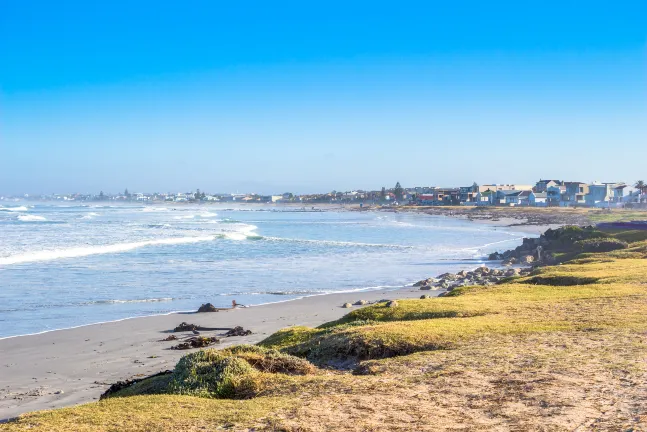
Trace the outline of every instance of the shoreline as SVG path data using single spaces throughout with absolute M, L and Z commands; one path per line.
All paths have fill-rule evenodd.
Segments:
M 0 340 L 1 363 L 0 374 L 0 422 L 27 412 L 59 408 L 98 400 L 100 394 L 114 382 L 148 375 L 173 368 L 178 359 L 193 350 L 169 350 L 175 342 L 161 342 L 163 338 L 175 333 L 181 340 L 188 332 L 172 333 L 172 329 L 184 321 L 207 327 L 230 327 L 241 326 L 252 331 L 252 335 L 239 337 L 223 338 L 222 343 L 212 346 L 218 348 L 236 344 L 255 344 L 280 329 L 297 325 L 313 327 L 340 318 L 353 309 L 342 308 L 343 303 L 361 300 L 372 302 L 384 299 L 418 298 L 423 294 L 436 296 L 444 290 L 422 292 L 416 287 L 409 286 L 398 289 L 381 289 L 359 292 L 323 294 L 268 304 L 209 313 L 184 312 L 133 318 L 50 331 L 32 335 L 10 337 Z M 205 331 L 200 334 L 215 337 L 221 333 Z
M 298 298 L 211 313 L 173 312 L 155 315 L 123 318 L 118 320 L 53 330 L 27 335 L 11 336 L 0 339 L 0 386 L 0 422 L 27 412 L 58 408 L 95 401 L 110 384 L 121 380 L 150 375 L 174 367 L 179 358 L 191 351 L 167 349 L 174 343 L 159 341 L 183 320 L 206 327 L 230 327 L 241 326 L 254 332 L 249 336 L 226 338 L 214 348 L 238 344 L 255 344 L 280 329 L 296 325 L 314 327 L 340 318 L 353 309 L 341 308 L 342 304 L 359 300 L 376 301 L 383 299 L 419 298 L 423 294 L 437 296 L 445 290 L 421 291 L 418 287 L 409 286 L 397 287 L 364 288 L 350 291 L 309 295 Z M 550 226 L 510 226 L 505 224 L 508 220 L 489 221 L 473 219 L 473 222 L 536 236 Z M 465 270 L 473 270 L 477 264 L 471 259 L 465 261 Z M 216 336 L 218 332 L 202 332 L 206 336 Z
M 45 330 L 39 332 L 16 335 L 4 336 L 0 337 L 0 341 L 15 338 L 34 336 L 56 332 L 70 330 L 97 325 L 115 323 L 128 320 L 139 319 L 179 314 L 195 314 L 196 310 L 177 310 L 168 312 L 148 315 L 133 316 L 112 320 L 102 321 L 61 328 Z M 291 299 L 248 305 L 240 305 L 239 309 L 246 309 L 291 302 L 308 298 L 339 294 L 346 294 L 361 293 L 382 290 L 388 291 L 392 290 L 395 291 L 413 287 L 413 282 L 406 285 L 400 286 L 386 286 L 362 288 L 332 292 L 316 293 L 305 295 Z M 225 310 L 233 310 L 233 308 L 225 308 Z

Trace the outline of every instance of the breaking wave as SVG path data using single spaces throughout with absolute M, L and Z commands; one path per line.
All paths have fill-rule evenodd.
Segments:
M 100 300 L 83 303 L 84 305 L 101 304 L 114 304 L 135 303 L 139 303 L 160 302 L 164 302 L 173 301 L 174 298 L 169 297 L 167 298 L 161 298 L 141 299 L 121 300 L 117 299 L 113 300 Z
M 23 222 L 43 222 L 48 220 L 44 217 L 35 215 L 19 215 L 17 219 Z
M 254 232 L 258 227 L 253 225 L 241 224 L 242 226 L 239 227 L 239 229 L 222 229 L 218 237 L 237 241 L 249 239 L 258 239 L 263 238 Z
M 83 257 L 92 255 L 111 254 L 124 252 L 143 247 L 157 245 L 172 245 L 194 243 L 213 240 L 214 236 L 204 236 L 200 237 L 179 237 L 117 244 L 94 246 L 80 247 L 65 249 L 40 251 L 5 257 L 0 257 L 0 265 L 10 265 L 31 262 L 48 261 L 60 259 Z
M 0 211 L 19 212 L 25 212 L 30 210 L 26 207 L 24 206 L 20 206 L 18 207 L 0 207 Z

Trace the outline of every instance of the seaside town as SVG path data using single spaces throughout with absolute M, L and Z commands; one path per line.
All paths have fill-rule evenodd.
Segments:
M 453 187 L 420 187 L 404 188 L 398 183 L 392 188 L 371 191 L 357 190 L 342 192 L 338 191 L 316 194 L 301 194 L 285 193 L 278 195 L 263 195 L 252 193 L 211 194 L 200 190 L 178 193 L 130 193 L 127 188 L 123 193 L 114 194 L 101 192 L 97 194 L 58 194 L 42 195 L 0 196 L 0 200 L 65 201 L 97 201 L 159 203 L 165 202 L 186 203 L 225 203 L 229 202 L 244 203 L 311 204 L 348 204 L 393 206 L 408 205 L 431 206 L 497 206 L 560 207 L 627 208 L 647 208 L 647 182 L 640 180 L 631 185 L 623 182 L 584 182 L 540 179 L 536 184 L 473 184 L 469 186 Z

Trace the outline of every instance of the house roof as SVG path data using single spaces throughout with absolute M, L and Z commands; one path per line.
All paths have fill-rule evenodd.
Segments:
M 540 192 L 533 192 L 535 198 L 547 198 L 547 193 L 543 192 L 539 193 Z

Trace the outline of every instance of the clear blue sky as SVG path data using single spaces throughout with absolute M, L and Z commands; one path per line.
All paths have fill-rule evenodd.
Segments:
M 393 1 L 260 2 L 248 1 L 56 1 L 0 0 L 0 193 L 131 191 L 179 191 L 199 188 L 210 191 L 300 192 L 379 188 L 399 181 L 405 186 L 511 182 L 530 183 L 541 177 L 585 181 L 647 180 L 647 1 Z

